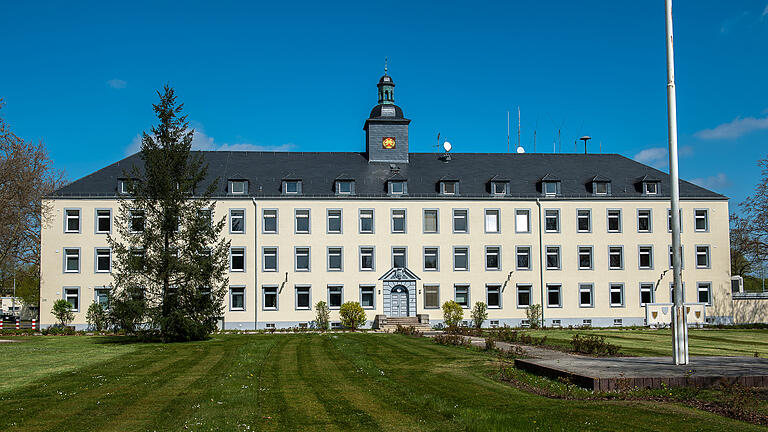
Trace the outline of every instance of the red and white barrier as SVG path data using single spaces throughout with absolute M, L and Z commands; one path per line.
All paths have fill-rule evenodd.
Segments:
M 0 331 L 3 330 L 4 321 L 1 318 L 0 321 Z
M 34 317 L 32 320 L 32 330 L 36 330 L 37 329 L 36 320 Z
M 17 317 L 16 322 L 16 330 L 19 330 L 20 328 L 20 321 Z

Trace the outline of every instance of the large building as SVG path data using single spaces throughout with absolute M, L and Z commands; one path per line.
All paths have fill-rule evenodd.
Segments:
M 204 152 L 211 178 L 220 178 L 214 217 L 227 219 L 226 238 L 231 240 L 229 287 L 222 324 L 225 329 L 275 328 L 312 325 L 315 304 L 322 300 L 330 304 L 332 321 L 338 321 L 338 308 L 346 301 L 358 301 L 366 310 L 370 325 L 379 325 L 389 317 L 413 317 L 436 324 L 442 320 L 441 303 L 452 299 L 469 310 L 477 300 L 488 304 L 490 325 L 526 325 L 526 307 L 542 303 L 545 323 L 551 326 L 591 326 L 645 325 L 649 304 L 663 307 L 671 301 L 669 176 L 660 171 L 616 154 L 409 153 L 409 121 L 394 100 L 394 82 L 385 72 L 378 84 L 378 103 L 365 121 L 366 152 Z M 78 329 L 86 326 L 85 312 L 90 302 L 106 302 L 111 283 L 111 253 L 107 241 L 120 196 L 125 192 L 123 173 L 141 160 L 135 154 L 70 184 L 49 197 L 55 216 L 42 230 L 41 285 L 41 325 L 54 324 L 50 309 L 56 298 L 72 302 Z M 732 315 L 729 260 L 729 211 L 726 197 L 681 180 L 684 301 L 698 304 L 709 322 L 729 322 Z

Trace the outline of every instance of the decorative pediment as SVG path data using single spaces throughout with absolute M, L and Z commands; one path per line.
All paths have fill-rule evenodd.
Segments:
M 420 278 L 407 268 L 394 267 L 379 278 L 379 280 L 390 281 L 388 280 L 395 281 L 421 280 Z

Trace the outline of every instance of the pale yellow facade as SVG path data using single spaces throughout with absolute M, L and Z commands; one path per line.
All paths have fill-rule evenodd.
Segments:
M 406 268 L 418 278 L 408 293 L 407 315 L 427 314 L 432 324 L 442 321 L 441 309 L 426 304 L 425 287 L 438 287 L 438 305 L 457 298 L 456 287 L 469 286 L 465 319 L 469 319 L 469 309 L 477 301 L 500 304 L 489 308 L 489 325 L 520 325 L 525 318 L 525 305 L 519 305 L 519 287 L 530 286 L 531 304 L 542 304 L 546 325 L 581 326 L 644 325 L 645 307 L 641 305 L 641 283 L 655 285 L 669 265 L 670 234 L 667 227 L 669 201 L 661 198 L 625 199 L 600 198 L 523 200 L 511 198 L 462 199 L 458 197 L 426 199 L 402 198 L 277 198 L 253 199 L 245 197 L 218 199 L 214 218 L 228 218 L 223 235 L 236 247 L 245 249 L 245 270 L 228 273 L 230 287 L 245 287 L 243 307 L 233 308 L 231 294 L 225 300 L 222 325 L 228 330 L 311 325 L 315 315 L 314 306 L 319 300 L 329 302 L 328 286 L 342 287 L 342 301 L 361 301 L 361 287 L 373 287 L 373 305 L 365 310 L 370 324 L 376 315 L 390 315 L 389 289 L 380 278 L 393 268 L 392 248 L 407 248 Z M 53 199 L 53 216 L 43 228 L 41 266 L 41 323 L 44 327 L 55 323 L 50 310 L 54 300 L 66 297 L 77 304 L 73 325 L 83 329 L 88 305 L 97 300 L 96 290 L 111 284 L 112 274 L 96 270 L 96 249 L 108 247 L 106 233 L 96 233 L 96 209 L 111 209 L 113 218 L 119 208 L 116 198 L 104 199 Z M 698 302 L 701 284 L 709 284 L 707 316 L 711 322 L 728 322 L 732 319 L 727 200 L 682 200 L 683 277 L 686 302 Z M 653 295 L 653 303 L 670 302 L 671 270 L 664 275 Z M 230 233 L 230 212 L 233 208 L 245 210 L 245 233 Z M 559 269 L 540 269 L 548 248 L 559 247 Z M 468 232 L 454 232 L 453 210 L 467 210 Z M 558 228 L 552 232 L 540 232 L 547 210 L 558 210 Z M 328 210 L 341 210 L 341 233 L 328 233 Z M 360 210 L 373 210 L 373 233 L 360 233 Z M 277 233 L 265 232 L 263 222 L 264 210 L 277 210 Z M 329 270 L 328 248 L 342 248 L 342 270 Z M 263 248 L 277 248 L 277 268 L 266 272 L 263 260 Z M 65 232 L 67 209 L 79 209 L 79 231 Z M 530 269 L 518 269 L 517 246 L 530 246 Z M 454 249 L 468 248 L 468 269 L 454 269 Z M 309 211 L 309 233 L 296 233 L 296 211 Z M 309 248 L 309 271 L 296 269 L 296 248 Z M 499 269 L 487 269 L 486 247 L 500 248 Z M 438 269 L 425 269 L 424 248 L 438 249 Z M 437 210 L 437 232 L 425 232 L 424 210 Z M 622 265 L 617 269 L 608 268 L 610 247 L 622 247 Z M 608 211 L 621 210 L 620 232 L 608 232 Z M 361 269 L 360 247 L 373 248 L 373 269 Z M 78 271 L 66 271 L 66 250 L 79 249 Z M 590 230 L 578 232 L 577 211 L 590 209 Z M 638 231 L 638 210 L 650 210 L 650 232 Z M 392 211 L 405 212 L 405 231 L 393 233 Z M 592 247 L 590 268 L 579 269 L 579 248 Z M 298 308 L 297 287 L 310 290 L 310 309 Z M 526 231 L 517 226 L 516 211 L 528 209 L 531 221 Z M 277 305 L 271 309 L 264 297 L 264 288 L 278 288 Z M 651 247 L 651 268 L 640 268 L 640 248 Z M 706 229 L 695 230 L 694 210 L 706 210 Z M 697 246 L 708 247 L 707 265 L 697 265 Z M 586 289 L 592 284 L 591 304 L 583 304 L 580 287 Z M 560 285 L 559 301 L 554 305 L 547 290 Z M 488 287 L 503 289 L 498 300 L 489 301 Z M 499 215 L 497 223 L 487 222 L 486 209 Z M 338 310 L 332 309 L 331 321 L 338 321 Z

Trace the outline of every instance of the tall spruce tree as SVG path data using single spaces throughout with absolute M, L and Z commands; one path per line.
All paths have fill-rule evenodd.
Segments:
M 128 193 L 120 198 L 120 205 L 115 220 L 115 236 L 108 237 L 114 258 L 113 268 L 114 286 L 112 300 L 113 320 L 119 326 L 130 331 L 142 329 L 157 333 L 165 341 L 201 340 L 215 330 L 217 318 L 221 316 L 226 289 L 229 243 L 220 236 L 226 219 L 213 220 L 215 202 L 211 199 L 219 181 L 206 182 L 207 167 L 200 153 L 191 152 L 194 130 L 189 129 L 186 115 L 182 115 L 183 104 L 177 104 L 174 90 L 167 85 L 158 94 L 160 101 L 152 106 L 160 122 L 149 133 L 143 132 L 140 156 L 144 166 L 135 166 L 125 175 Z

